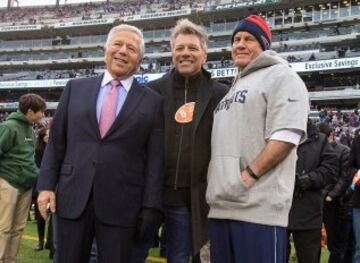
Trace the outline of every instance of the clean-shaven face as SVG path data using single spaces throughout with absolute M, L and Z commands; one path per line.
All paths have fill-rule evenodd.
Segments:
M 192 34 L 179 34 L 176 38 L 173 44 L 172 57 L 173 63 L 176 69 L 181 75 L 186 76 L 190 76 L 194 75 L 200 71 L 202 67 L 206 60 L 206 54 L 201 45 L 200 39 L 196 35 Z
M 115 78 L 119 80 L 125 79 L 131 76 L 136 70 L 140 62 L 140 37 L 136 33 L 127 31 L 119 31 L 114 34 L 112 38 L 106 47 L 105 52 L 105 61 L 106 67 L 110 74 Z
M 235 65 L 241 70 L 245 68 L 250 62 L 260 55 L 263 51 L 261 46 L 257 39 L 251 34 L 245 31 L 239 31 L 234 37 L 234 41 L 232 45 L 232 58 L 234 65 Z

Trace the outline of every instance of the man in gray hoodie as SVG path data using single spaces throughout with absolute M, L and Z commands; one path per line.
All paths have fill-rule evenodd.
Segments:
M 308 96 L 306 88 L 299 76 L 275 52 L 269 51 L 272 35 L 267 23 L 260 16 L 252 15 L 238 22 L 232 36 L 232 58 L 239 71 L 232 87 L 215 109 L 212 136 L 212 151 L 208 174 L 208 186 L 206 196 L 210 209 L 209 215 L 210 221 L 211 263 L 234 263 L 251 262 L 258 263 L 286 263 L 286 229 L 294 189 L 296 157 L 296 146 L 305 139 L 308 108 Z

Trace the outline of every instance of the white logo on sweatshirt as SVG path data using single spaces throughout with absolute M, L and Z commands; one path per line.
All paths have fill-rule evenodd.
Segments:
M 214 111 L 215 114 L 220 111 L 225 110 L 227 110 L 226 111 L 230 109 L 230 107 L 234 102 L 243 104 L 246 102 L 246 98 L 248 91 L 249 90 L 240 90 L 235 93 L 230 97 L 225 99 L 218 104 Z

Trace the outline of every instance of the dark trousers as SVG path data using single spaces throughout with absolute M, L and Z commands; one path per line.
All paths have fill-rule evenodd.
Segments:
M 34 211 L 35 217 L 37 224 L 37 229 L 39 242 L 40 244 L 44 244 L 45 230 L 46 222 L 42 217 L 40 214 L 37 203 L 35 201 L 34 203 Z
M 351 220 L 345 219 L 342 215 L 342 209 L 340 205 L 335 202 L 324 202 L 324 208 L 323 219 L 325 226 L 327 234 L 327 242 L 328 248 L 330 252 L 329 263 L 342 263 L 349 245 L 349 240 L 352 227 L 351 226 L 352 223 Z
M 143 239 L 135 241 L 134 244 L 132 251 L 132 256 L 131 263 L 145 263 L 147 258 L 149 249 L 153 247 L 155 236 L 157 236 L 158 227 L 154 227 L 156 228 L 150 230 L 144 235 Z
M 42 217 L 39 211 L 36 199 L 37 199 L 37 195 L 36 193 L 34 201 L 33 199 L 35 217 L 37 224 L 37 229 L 39 244 L 43 246 L 44 246 L 45 230 L 46 226 L 46 222 Z M 53 235 L 52 218 L 53 216 L 51 215 L 49 220 L 48 223 L 46 241 L 45 248 L 50 250 L 49 255 L 50 259 L 51 258 L 52 260 L 54 251 L 53 244 Z M 33 196 L 34 198 L 34 193 Z
M 210 250 L 211 256 L 211 263 L 286 263 L 286 229 L 282 227 L 268 226 L 240 221 L 217 219 L 210 219 L 210 242 L 211 246 Z
M 350 220 L 351 228 L 349 236 L 348 244 L 347 248 L 345 252 L 344 258 L 342 263 L 352 263 L 353 261 L 354 254 L 355 248 L 355 239 L 353 231 L 352 222 L 352 220 Z
M 98 256 L 98 262 L 105 263 L 111 263 L 115 262 L 120 263 L 127 263 L 131 261 L 131 249 L 133 244 L 134 234 L 134 228 L 128 228 L 103 224 L 97 218 L 94 210 L 92 198 L 91 197 L 82 215 L 78 219 L 74 220 L 63 218 L 57 215 L 57 250 L 58 262 L 61 263 L 74 262 L 85 263 L 89 262 L 91 247 L 95 236 L 96 237 Z
M 46 222 L 42 217 L 40 213 L 38 208 L 37 201 L 38 194 L 35 189 L 34 191 L 33 189 L 33 194 L 32 199 L 33 197 L 34 211 L 35 217 L 37 224 L 37 230 L 39 243 L 43 245 L 44 244 L 45 234 Z M 46 247 L 50 249 L 51 249 L 52 245 L 52 230 L 51 221 L 50 219 L 47 231 L 47 236 L 46 238 L 47 242 Z
M 50 259 L 53 259 L 54 250 L 53 239 L 53 228 L 52 224 L 53 220 L 53 215 L 50 215 L 47 231 L 47 240 L 46 244 L 50 251 L 49 254 Z
M 292 234 L 298 263 L 320 263 L 321 245 L 321 229 L 315 229 L 313 230 L 302 230 L 288 231 L 288 250 L 287 257 L 289 260 L 290 250 L 291 252 L 290 239 L 289 241 L 290 234 Z
M 56 214 L 52 214 L 51 216 L 52 222 L 52 240 L 53 258 L 53 263 L 59 263 L 59 257 L 57 247 L 57 232 L 56 232 L 58 228 L 57 223 L 57 216 Z

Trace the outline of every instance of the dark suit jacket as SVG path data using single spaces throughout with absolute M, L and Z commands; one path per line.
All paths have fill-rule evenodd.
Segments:
M 122 109 L 107 134 L 101 139 L 96 116 L 96 100 L 103 77 L 79 79 L 69 81 L 61 97 L 51 128 L 49 142 L 42 161 L 40 176 L 38 182 L 38 190 L 56 190 L 57 214 L 62 217 L 72 219 L 78 218 L 83 211 L 92 192 L 95 212 L 97 216 L 103 223 L 120 226 L 135 226 L 137 217 L 142 207 L 161 209 L 161 199 L 163 168 L 163 128 L 162 99 L 156 92 L 134 80 Z

